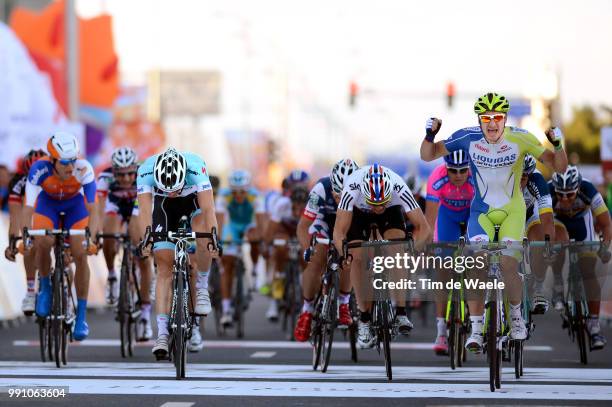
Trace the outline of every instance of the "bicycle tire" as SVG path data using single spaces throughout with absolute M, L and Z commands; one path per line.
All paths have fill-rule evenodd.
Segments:
M 579 349 L 580 359 L 581 364 L 587 365 L 588 363 L 586 336 L 587 331 L 585 321 L 585 316 L 586 314 L 581 301 L 575 301 L 575 305 L 576 315 L 574 318 L 575 322 L 574 323 L 575 334 L 577 337 L 577 341 Z
M 52 314 L 53 317 L 51 321 L 52 325 L 52 333 L 54 344 L 54 360 L 58 369 L 61 365 L 61 352 L 63 332 L 61 303 L 62 305 L 62 294 L 63 290 L 62 283 L 63 282 L 62 275 L 60 271 L 63 267 L 63 260 L 56 258 L 56 266 L 54 270 L 53 277 L 54 282 L 53 287 Z
M 512 349 L 514 354 L 514 366 L 515 378 L 518 379 L 521 377 L 521 369 L 522 347 L 522 342 L 520 341 L 513 341 Z
M 450 366 L 452 370 L 455 370 L 457 366 L 456 357 L 457 353 L 457 345 L 459 340 L 458 335 L 458 328 L 456 324 L 456 309 L 455 302 L 453 299 L 450 304 L 449 318 L 448 323 L 450 324 L 449 328 L 448 343 L 448 347 L 450 359 Z
M 348 332 L 349 332 L 350 349 L 351 355 L 351 359 L 354 363 L 358 363 L 357 344 L 357 328 L 358 322 L 353 318 L 353 322 L 349 328 Z M 355 298 L 352 292 L 349 299 L 349 307 L 352 318 L 357 314 L 357 308 Z
M 47 322 L 46 318 L 41 318 L 39 317 L 37 322 L 39 327 L 39 343 L 41 360 L 43 363 L 47 361 L 47 356 L 48 338 L 49 340 L 46 320 Z
M 236 266 L 236 287 L 234 309 L 235 314 L 234 318 L 236 322 L 236 334 L 237 338 L 244 338 L 244 314 L 245 308 L 244 299 L 244 286 L 243 282 L 244 272 L 244 267 L 243 262 L 239 260 Z
M 122 358 L 126 358 L 128 353 L 127 351 L 128 343 L 127 337 L 129 328 L 128 322 L 127 289 L 127 278 L 126 255 L 125 252 L 122 259 L 122 263 L 120 271 L 119 290 L 119 299 L 117 309 L 117 318 L 120 328 L 120 349 Z
M 301 288 L 299 280 L 299 271 L 296 264 L 292 264 L 290 271 L 292 275 L 292 288 L 290 300 L 289 313 L 289 326 L 291 327 L 289 331 L 290 339 L 291 341 L 295 341 L 294 332 L 293 328 L 296 326 L 300 308 L 301 304 Z
M 457 358 L 458 367 L 462 367 L 466 360 L 466 355 L 467 353 L 465 348 L 466 334 L 467 330 L 464 324 L 460 323 L 459 341 L 458 346 L 459 354 Z
M 70 328 L 67 323 L 66 319 L 68 315 L 68 295 L 67 290 L 69 290 L 67 278 L 66 281 L 62 281 L 62 288 L 65 283 L 67 285 L 66 290 L 62 289 L 62 293 L 65 293 L 62 296 L 62 314 L 64 317 L 61 324 L 62 328 L 62 333 L 61 331 L 62 338 L 60 354 L 61 354 L 61 361 L 63 365 L 67 365 L 68 342 L 68 338 L 70 334 Z M 62 279 L 63 277 L 63 271 L 62 273 Z
M 338 282 L 337 273 L 334 273 L 334 285 L 329 289 L 328 298 L 328 311 L 326 315 L 327 319 L 324 329 L 327 331 L 327 345 L 325 351 L 325 356 L 324 363 L 322 367 L 322 373 L 328 372 L 327 371 L 331 357 L 334 335 L 335 330 L 337 323 L 338 297 L 336 289 Z
M 489 367 L 489 377 L 490 391 L 494 392 L 496 388 L 497 365 L 499 361 L 497 355 L 497 293 L 493 294 L 493 299 L 486 304 L 487 309 L 486 313 L 487 323 L 487 356 Z
M 390 311 L 389 306 L 390 306 L 389 301 L 382 301 L 379 311 L 382 315 L 381 323 L 382 323 L 379 329 L 382 339 L 383 350 L 386 372 L 388 380 L 392 382 L 392 370 L 391 351 L 390 347 L 391 337 L 391 322 L 389 320 Z
M 321 322 L 322 297 L 323 299 L 322 288 L 317 295 L 316 299 L 314 303 L 314 308 L 311 332 L 311 339 L 313 347 L 313 351 L 312 364 L 313 370 L 317 370 L 319 366 L 321 358 L 322 343 Z
M 176 379 L 178 380 L 184 377 L 184 369 L 185 356 L 184 352 L 185 348 L 185 337 L 183 325 L 185 319 L 183 302 L 184 304 L 184 287 L 183 270 L 175 272 L 176 278 L 176 282 L 175 286 L 176 292 L 176 303 L 174 304 L 175 310 L 174 317 L 174 325 L 176 326 L 173 330 L 174 355 L 173 355 L 176 372 Z
M 45 318 L 45 326 L 47 338 L 47 342 L 48 360 L 50 361 L 54 361 L 53 356 L 53 351 L 54 347 L 52 334 L 52 330 L 51 323 L 49 318 Z

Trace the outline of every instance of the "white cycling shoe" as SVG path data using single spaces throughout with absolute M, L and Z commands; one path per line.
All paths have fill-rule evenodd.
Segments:
M 204 346 L 202 338 L 200 333 L 199 326 L 194 326 L 192 332 L 192 333 L 189 344 L 189 351 L 192 352 L 199 352 Z
M 23 299 L 21 308 L 23 313 L 27 316 L 29 316 L 33 314 L 35 309 L 36 297 L 36 292 L 31 291 L 33 292 L 28 291 Z
M 362 349 L 369 349 L 373 347 L 376 339 L 371 330 L 370 323 L 366 322 L 359 321 L 358 328 L 358 335 L 357 342 L 358 346 Z
M 517 318 L 512 318 L 510 335 L 511 339 L 518 340 L 526 340 L 528 332 L 523 319 L 522 316 Z
M 203 288 L 197 290 L 195 310 L 194 311 L 196 315 L 202 315 L 207 316 L 212 310 L 208 289 L 201 289 Z
M 482 352 L 483 344 L 483 335 L 480 333 L 472 333 L 468 338 L 466 341 L 465 345 L 465 349 L 473 353 L 478 354 Z

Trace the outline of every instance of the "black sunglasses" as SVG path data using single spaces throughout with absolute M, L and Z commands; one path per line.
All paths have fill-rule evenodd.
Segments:
M 449 168 L 446 170 L 450 173 L 455 174 L 465 174 L 467 171 L 468 173 L 468 168 L 457 169 Z

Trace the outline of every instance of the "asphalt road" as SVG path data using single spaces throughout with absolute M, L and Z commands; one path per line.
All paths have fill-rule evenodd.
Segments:
M 579 364 L 578 348 L 561 328 L 561 319 L 555 311 L 537 317 L 534 335 L 527 343 L 524 377 L 515 380 L 512 364 L 504 367 L 501 390 L 489 392 L 488 373 L 484 356 L 469 355 L 465 366 L 454 371 L 449 368 L 448 358 L 436 356 L 431 349 L 435 331 L 430 308 L 424 320 L 420 312 L 414 315 L 415 329 L 410 337 L 396 340 L 392 346 L 394 381 L 387 382 L 382 357 L 374 350 L 359 351 L 359 364 L 351 361 L 347 342 L 339 334 L 328 373 L 311 370 L 312 351 L 310 345 L 287 341 L 279 326 L 264 319 L 265 299 L 256 295 L 249 311 L 245 338 L 238 340 L 232 330 L 224 336 L 217 335 L 209 319 L 204 326 L 205 347 L 201 352 L 188 354 L 187 380 L 175 381 L 173 364 L 155 361 L 151 353 L 152 343 L 139 343 L 132 358 L 122 359 L 120 355 L 117 325 L 110 310 L 89 313 L 91 336 L 85 342 L 70 344 L 68 366 L 57 369 L 53 363 L 42 363 L 39 358 L 37 325 L 31 321 L 0 329 L 0 389 L 4 386 L 66 386 L 68 395 L 56 399 L 10 398 L 6 389 L 0 391 L 0 406 L 86 405 L 92 407 L 129 405 L 178 407 L 197 406 L 277 406 L 314 406 L 326 403 L 334 405 L 371 406 L 374 399 L 381 399 L 384 406 L 415 405 L 612 405 L 612 346 L 589 354 L 589 365 Z M 612 340 L 612 329 L 604 326 L 604 334 Z

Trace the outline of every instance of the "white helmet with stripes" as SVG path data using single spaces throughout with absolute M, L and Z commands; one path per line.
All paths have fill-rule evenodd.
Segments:
M 359 168 L 356 162 L 348 158 L 347 159 L 343 159 L 337 162 L 332 169 L 330 177 L 332 189 L 335 193 L 340 194 L 342 191 L 344 184 L 344 180 Z
M 154 178 L 157 188 L 166 193 L 170 193 L 178 191 L 184 187 L 187 169 L 187 165 L 185 157 L 175 149 L 173 147 L 169 147 L 166 151 L 158 156 L 154 166 Z

